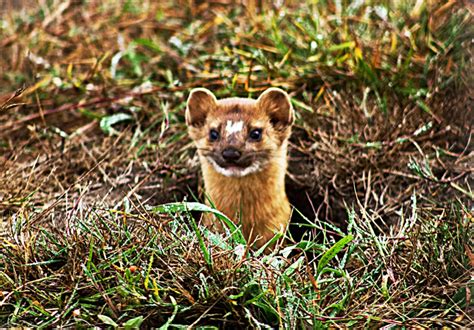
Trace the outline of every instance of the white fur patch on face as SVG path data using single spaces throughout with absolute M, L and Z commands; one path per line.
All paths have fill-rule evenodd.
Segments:
M 243 128 L 243 121 L 234 122 L 229 120 L 228 119 L 225 129 L 228 135 L 230 135 L 236 133 L 241 132 Z
M 243 177 L 245 176 L 259 171 L 261 167 L 259 163 L 257 162 L 253 163 L 252 165 L 242 169 L 236 168 L 224 168 L 218 165 L 212 157 L 207 157 L 207 159 L 218 173 L 227 177 Z

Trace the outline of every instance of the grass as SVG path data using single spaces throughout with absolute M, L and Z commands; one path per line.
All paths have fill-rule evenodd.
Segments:
M 108 326 L 217 327 L 300 328 L 411 326 L 434 327 L 472 327 L 473 208 L 472 175 L 472 76 L 472 8 L 456 2 L 289 2 L 282 6 L 251 1 L 244 6 L 231 1 L 201 2 L 43 2 L 19 9 L 8 3 L 0 21 L 0 326 Z M 269 85 L 285 88 L 291 95 L 298 119 L 291 139 L 287 191 L 300 223 L 291 226 L 286 242 L 269 255 L 247 249 L 238 227 L 230 226 L 227 235 L 217 235 L 200 226 L 195 212 L 219 212 L 198 203 L 200 197 L 199 165 L 184 123 L 184 103 L 190 88 L 204 85 L 220 96 L 256 96 Z

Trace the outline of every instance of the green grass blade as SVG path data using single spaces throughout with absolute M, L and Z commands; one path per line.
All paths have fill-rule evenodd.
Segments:
M 335 257 L 337 253 L 341 251 L 345 246 L 347 244 L 353 240 L 353 236 L 350 234 L 342 238 L 332 246 L 329 250 L 325 252 L 321 258 L 318 263 L 317 270 L 318 273 L 321 273 L 324 267 Z

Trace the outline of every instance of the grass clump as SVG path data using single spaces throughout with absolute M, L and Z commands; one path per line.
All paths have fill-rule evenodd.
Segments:
M 244 5 L 228 2 L 91 2 L 83 3 L 38 2 L 20 9 L 9 3 L 0 20 L 0 326 L 150 326 L 289 327 L 472 326 L 472 240 L 473 235 L 472 148 L 472 11 L 455 2 L 289 2 L 283 6 L 250 1 Z M 301 212 L 300 225 L 292 225 L 285 244 L 269 255 L 247 250 L 237 227 L 220 237 L 200 226 L 193 211 L 218 212 L 193 202 L 199 194 L 198 163 L 184 124 L 184 101 L 189 90 L 197 85 L 213 89 L 218 96 L 255 96 L 270 85 L 285 88 L 291 94 L 298 118 L 291 140 L 287 189 L 291 203 Z
M 456 325 L 455 319 L 462 320 L 470 317 L 462 311 L 467 307 L 464 283 L 470 279 L 465 265 L 464 244 L 472 235 L 472 225 L 461 205 L 453 205 L 447 214 L 419 214 L 414 207 L 412 217 L 401 222 L 400 228 L 389 235 L 375 235 L 371 219 L 358 219 L 353 212 L 350 216 L 348 234 L 337 232 L 342 238 L 336 241 L 330 237 L 319 243 L 302 241 L 265 256 L 256 256 L 237 241 L 211 233 L 200 227 L 204 247 L 200 244 L 189 220 L 190 213 L 185 212 L 160 213 L 167 207 L 151 210 L 138 208 L 126 212 L 99 210 L 84 215 L 74 212 L 59 229 L 25 229 L 27 222 L 20 218 L 10 230 L 19 234 L 2 247 L 2 281 L 4 305 L 1 317 L 10 324 L 53 326 L 92 325 L 99 323 L 127 326 L 128 322 L 141 322 L 145 325 L 171 324 L 175 326 L 211 324 L 229 327 L 239 326 L 272 327 L 284 326 L 295 327 L 343 326 L 411 325 Z M 318 262 L 309 260 L 310 251 Z M 407 314 L 397 315 L 400 309 L 405 309 Z M 210 262 L 204 256 L 209 252 Z

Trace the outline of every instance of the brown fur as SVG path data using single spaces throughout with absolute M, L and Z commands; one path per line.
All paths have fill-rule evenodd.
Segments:
M 189 97 L 186 112 L 186 119 L 191 137 L 197 146 L 203 175 L 206 193 L 214 205 L 236 223 L 241 222 L 243 232 L 247 240 L 260 247 L 273 237 L 275 232 L 283 232 L 288 226 L 291 210 L 285 191 L 284 182 L 287 166 L 287 144 L 294 118 L 294 113 L 288 97 L 284 91 L 272 87 L 261 95 L 258 100 L 239 98 L 230 98 L 219 100 L 209 91 L 203 88 L 193 89 Z M 239 151 L 242 156 L 230 165 L 222 155 L 223 151 L 230 147 Z M 204 216 L 204 224 L 221 231 L 222 227 L 218 221 L 209 216 Z M 250 132 L 256 129 L 262 129 L 261 140 L 252 140 Z M 219 133 L 219 139 L 213 142 L 210 137 L 211 128 Z

